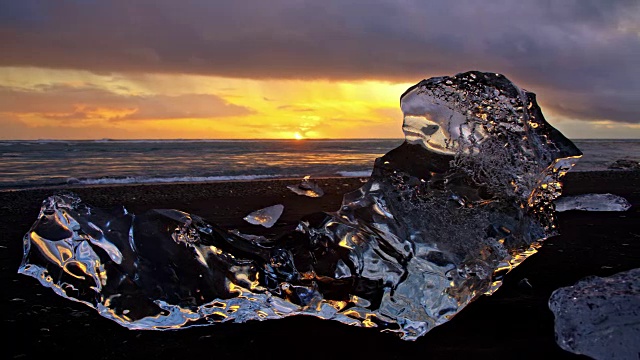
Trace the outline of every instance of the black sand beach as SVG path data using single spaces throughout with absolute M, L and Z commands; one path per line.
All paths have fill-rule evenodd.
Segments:
M 564 179 L 564 195 L 587 193 L 611 193 L 625 197 L 633 206 L 627 212 L 592 212 L 570 211 L 557 214 L 560 235 L 548 239 L 539 251 L 506 276 L 503 286 L 493 296 L 485 296 L 474 302 L 447 323 L 436 328 L 414 342 L 400 340 L 396 335 L 381 333 L 374 329 L 352 327 L 336 322 L 301 316 L 269 321 L 219 325 L 170 331 L 139 331 L 129 330 L 101 316 L 89 307 L 58 296 L 32 278 L 16 273 L 22 257 L 22 238 L 36 219 L 42 200 L 59 189 L 39 189 L 0 192 L 0 278 L 2 289 L 2 328 L 6 345 L 4 358 L 29 359 L 48 357 L 107 359 L 173 359 L 314 358 L 336 359 L 349 357 L 366 358 L 404 359 L 418 356 L 424 359 L 512 359 L 561 359 L 584 358 L 562 350 L 554 341 L 553 315 L 546 304 L 552 290 L 570 285 L 589 275 L 606 276 L 640 266 L 640 171 L 621 171 L 603 172 L 570 172 Z M 319 211 L 336 211 L 339 207 L 344 193 L 357 188 L 362 184 L 359 178 L 315 179 L 326 192 L 320 199 L 296 195 L 285 187 L 298 180 L 281 180 L 195 184 L 108 186 L 69 188 L 86 202 L 97 207 L 125 206 L 130 212 L 137 213 L 154 208 L 173 208 L 198 215 L 225 228 L 255 233 L 260 228 L 241 219 L 252 210 L 279 203 L 286 207 L 279 222 L 271 229 L 262 229 L 262 233 L 275 233 L 292 228 L 302 216 Z M 524 278 L 531 286 L 522 286 Z

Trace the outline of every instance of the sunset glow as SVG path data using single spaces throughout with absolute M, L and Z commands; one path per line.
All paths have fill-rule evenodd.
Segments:
M 640 48 L 636 25 L 640 7 L 624 3 L 587 7 L 574 2 L 557 9 L 551 4 L 390 2 L 367 5 L 367 11 L 348 2 L 336 2 L 322 10 L 309 1 L 267 3 L 259 2 L 179 2 L 159 0 L 150 5 L 119 0 L 30 3 L 21 1 L 0 3 L 0 40 L 4 45 L 0 65 L 0 139 L 138 139 L 143 138 L 166 139 L 293 139 L 298 132 L 300 138 L 403 138 L 399 97 L 410 87 L 424 79 L 474 70 L 500 73 L 535 95 L 548 121 L 571 138 L 619 138 L 640 137 L 640 117 L 637 112 L 638 75 L 636 58 Z M 588 19 L 601 19 L 597 26 Z
M 403 91 L 413 84 L 376 81 L 341 81 L 259 80 L 198 76 L 157 75 L 151 76 L 103 75 L 71 70 L 50 70 L 39 68 L 0 68 L 0 95 L 4 92 L 5 103 L 0 97 L 0 112 L 3 116 L 6 131 L 0 136 L 4 138 L 37 139 L 42 138 L 81 139 L 89 138 L 154 139 L 175 138 L 193 139 L 208 138 L 246 139 L 258 138 L 284 139 L 323 138 L 401 138 L 402 113 L 399 108 L 399 98 Z

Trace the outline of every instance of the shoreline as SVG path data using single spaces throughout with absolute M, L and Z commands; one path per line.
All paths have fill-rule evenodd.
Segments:
M 87 188 L 122 187 L 149 186 L 162 186 L 166 185 L 170 186 L 181 185 L 207 185 L 233 183 L 284 181 L 301 181 L 304 176 L 284 176 L 282 177 L 262 177 L 250 179 L 229 179 L 217 180 L 195 181 L 161 181 L 135 182 L 127 183 L 123 182 L 86 184 L 76 183 L 66 183 L 47 185 L 44 184 L 38 185 L 15 187 L 0 187 L 0 193 L 7 192 L 21 192 L 35 190 L 65 190 Z M 624 177 L 632 175 L 640 170 L 616 169 L 598 169 L 596 170 L 572 170 L 567 173 L 568 178 L 589 176 L 589 174 L 598 176 L 615 174 L 619 173 Z M 353 179 L 368 179 L 370 176 L 344 176 L 336 175 L 334 176 L 312 176 L 310 180 Z
M 16 273 L 23 255 L 22 238 L 35 221 L 43 200 L 57 191 L 73 191 L 86 203 L 96 207 L 124 206 L 133 214 L 156 208 L 172 208 L 196 215 L 225 228 L 269 235 L 291 229 L 302 216 L 321 211 L 338 211 L 344 194 L 363 185 L 360 177 L 312 178 L 326 193 L 318 199 L 294 194 L 286 185 L 300 183 L 301 178 L 168 184 L 164 183 L 75 186 L 0 192 L 0 278 L 5 309 L 2 323 L 5 330 L 18 335 L 9 347 L 9 358 L 38 358 L 57 355 L 69 358 L 83 358 L 90 354 L 98 354 L 101 359 L 144 357 L 163 359 L 206 357 L 235 358 L 249 356 L 263 356 L 280 344 L 288 352 L 306 354 L 310 351 L 321 357 L 336 357 L 336 349 L 328 344 L 352 345 L 338 354 L 376 358 L 383 355 L 393 358 L 423 357 L 501 359 L 514 357 L 537 359 L 547 356 L 556 359 L 582 359 L 586 358 L 562 350 L 554 341 L 553 315 L 546 305 L 551 292 L 557 288 L 570 285 L 587 276 L 607 276 L 640 266 L 640 171 L 614 170 L 595 172 L 568 172 L 564 179 L 563 195 L 590 193 L 610 193 L 625 197 L 633 206 L 625 212 L 598 212 L 568 211 L 557 214 L 560 234 L 545 240 L 539 251 L 506 275 L 502 287 L 490 296 L 484 296 L 469 305 L 448 322 L 437 327 L 414 342 L 403 341 L 390 334 L 381 333 L 375 329 L 360 328 L 306 316 L 296 316 L 280 320 L 235 324 L 231 323 L 166 331 L 128 330 L 103 317 L 87 306 L 58 296 L 32 278 Z M 247 223 L 241 218 L 249 212 L 276 203 L 284 204 L 285 210 L 277 224 L 269 229 Z M 524 278 L 531 287 L 521 285 Z
M 250 179 L 230 179 L 220 180 L 198 181 L 153 182 L 119 183 L 84 184 L 71 184 L 49 185 L 36 185 L 28 187 L 16 188 L 0 188 L 0 193 L 5 192 L 15 192 L 37 190 L 63 190 L 87 188 L 122 187 L 147 186 L 162 186 L 166 185 L 170 186 L 183 185 L 208 185 L 232 183 L 262 182 L 283 181 L 293 182 L 298 181 L 302 181 L 303 177 L 289 176 L 284 177 L 270 177 Z M 343 179 L 358 179 L 367 178 L 370 176 L 312 176 L 311 180 L 316 181 L 320 180 Z
M 55 184 L 42 184 L 11 186 L 0 186 L 0 193 L 5 192 L 11 192 L 37 190 L 58 190 L 82 188 L 97 187 L 141 186 L 144 185 L 155 185 L 159 186 L 166 185 L 183 185 L 194 184 L 198 185 L 241 182 L 288 181 L 301 181 L 304 176 L 250 175 L 244 176 L 239 174 L 236 178 L 192 181 L 194 180 L 174 181 L 167 181 L 159 180 L 123 182 L 117 181 L 136 177 L 116 178 L 112 178 L 113 182 L 88 183 L 84 184 L 80 182 L 67 182 Z M 637 172 L 640 170 L 626 169 L 592 169 L 588 170 L 572 169 L 568 174 L 572 174 L 581 173 L 601 175 L 601 174 Z M 323 175 L 321 176 L 311 176 L 311 180 L 338 179 L 349 178 L 368 179 L 370 175 Z M 371 173 L 371 171 L 362 171 L 362 173 Z M 241 178 L 254 176 L 256 178 Z M 573 176 L 581 176 L 579 175 L 570 175 Z

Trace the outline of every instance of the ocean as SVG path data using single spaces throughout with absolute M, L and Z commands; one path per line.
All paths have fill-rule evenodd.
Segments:
M 20 140 L 0 141 L 0 190 L 8 190 L 73 184 L 82 185 L 193 182 L 311 177 L 366 177 L 370 175 L 374 160 L 402 143 L 404 139 L 308 140 L 91 140 L 73 141 L 51 140 L 24 141 Z M 640 160 L 640 139 L 579 139 L 572 141 L 585 153 L 572 171 L 584 171 L 605 170 L 614 160 L 623 159 Z

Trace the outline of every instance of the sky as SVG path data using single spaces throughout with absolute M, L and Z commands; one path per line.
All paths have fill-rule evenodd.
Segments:
M 475 70 L 500 73 L 525 90 L 535 93 L 547 121 L 570 138 L 640 138 L 640 1 L 590 0 L 486 1 L 360 0 L 250 0 L 246 1 L 166 0 L 145 1 L 127 0 L 0 0 L 0 139 L 158 139 L 341 138 L 403 138 L 399 97 L 406 89 L 424 79 Z

